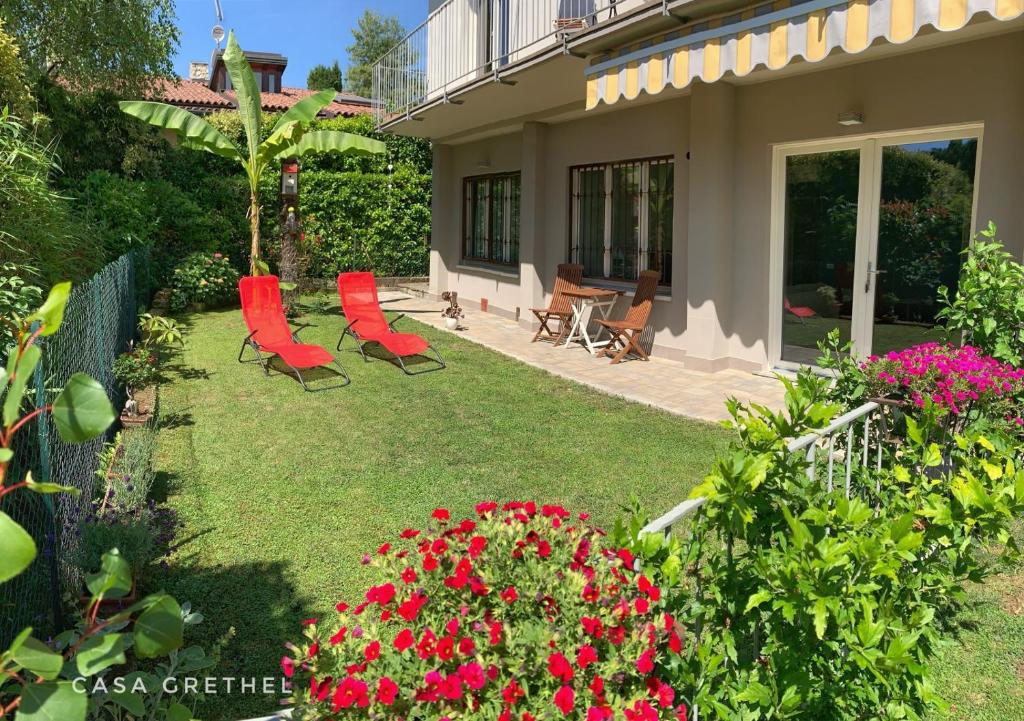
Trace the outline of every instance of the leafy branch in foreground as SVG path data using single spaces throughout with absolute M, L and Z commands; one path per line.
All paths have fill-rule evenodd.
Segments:
M 85 692 L 73 684 L 73 679 L 94 676 L 115 665 L 124 664 L 129 648 L 140 659 L 162 657 L 182 646 L 183 614 L 176 600 L 164 593 L 154 594 L 106 618 L 100 617 L 103 600 L 124 598 L 131 590 L 130 566 L 115 548 L 103 555 L 100 569 L 85 579 L 90 596 L 80 630 L 60 635 L 62 648 L 59 652 L 34 636 L 31 626 L 22 630 L 7 649 L 0 653 L 0 720 L 15 712 L 15 721 L 85 721 L 89 700 Z M 30 473 L 17 480 L 9 477 L 16 436 L 32 422 L 49 413 L 63 441 L 80 444 L 104 434 L 116 416 L 101 384 L 84 373 L 73 374 L 51 403 L 22 414 L 25 392 L 43 358 L 39 340 L 59 331 L 71 289 L 71 283 L 54 285 L 42 307 L 23 318 L 3 319 L 15 334 L 17 340 L 0 375 L 2 390 L 2 425 L 0 429 L 0 509 L 16 490 L 44 494 L 77 493 L 77 489 L 53 483 L 33 481 Z M 0 584 L 8 581 L 27 570 L 39 553 L 32 536 L 4 511 L 0 511 Z M 124 694 L 119 704 L 130 713 L 141 701 L 137 694 Z

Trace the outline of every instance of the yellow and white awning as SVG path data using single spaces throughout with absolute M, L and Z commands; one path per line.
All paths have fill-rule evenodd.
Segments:
M 613 104 L 621 98 L 634 99 L 641 91 L 654 95 L 671 86 L 682 90 L 696 78 L 713 83 L 729 71 L 741 77 L 762 65 L 770 69 L 782 68 L 798 57 L 816 63 L 838 47 L 849 54 L 860 53 L 881 37 L 892 43 L 906 43 L 928 25 L 943 31 L 958 30 L 978 13 L 986 13 L 999 20 L 1012 20 L 1024 13 L 1024 0 L 779 0 L 754 6 L 742 12 L 701 22 L 621 49 L 613 53 L 595 58 L 587 69 L 587 110 L 603 102 Z

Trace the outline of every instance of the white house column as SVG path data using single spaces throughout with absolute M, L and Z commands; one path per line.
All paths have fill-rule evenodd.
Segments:
M 693 84 L 691 94 L 688 240 L 686 270 L 687 319 L 686 338 L 687 362 L 695 368 L 716 370 L 728 366 L 728 332 L 732 309 L 732 265 L 743 261 L 733 255 L 735 113 L 735 89 L 728 82 L 698 83 Z
M 544 293 L 543 278 L 545 266 L 545 250 L 544 217 L 546 181 L 544 165 L 546 127 L 543 123 L 529 122 L 524 124 L 522 138 L 520 228 L 520 323 L 527 327 L 533 326 L 533 318 L 528 309 L 544 306 Z
M 451 146 L 440 144 L 433 144 L 432 169 L 431 240 L 429 266 L 429 292 L 436 297 L 442 292 L 448 289 L 448 268 L 454 266 L 459 256 L 461 239 L 459 230 L 460 226 L 461 211 L 459 200 L 453 190 L 455 184 L 453 176 L 453 151 Z

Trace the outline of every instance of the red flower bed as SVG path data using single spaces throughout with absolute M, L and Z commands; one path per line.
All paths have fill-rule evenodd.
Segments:
M 499 505 L 488 502 L 477 505 L 477 518 L 454 521 L 445 508 L 434 511 L 432 530 L 407 529 L 363 560 L 380 570 L 380 582 L 368 589 L 355 606 L 338 603 L 337 618 L 307 621 L 302 644 L 290 644 L 281 668 L 292 681 L 296 719 L 361 717 L 429 721 L 473 715 L 497 721 L 534 721 L 567 718 L 603 721 L 622 716 L 627 721 L 686 720 L 688 707 L 661 675 L 682 649 L 684 629 L 662 609 L 662 591 L 634 569 L 630 552 L 606 547 L 604 533 L 558 506 L 537 506 L 532 502 Z

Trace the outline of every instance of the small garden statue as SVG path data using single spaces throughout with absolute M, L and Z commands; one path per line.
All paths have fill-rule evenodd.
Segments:
M 449 306 L 442 310 L 442 316 L 445 320 L 445 325 L 448 330 L 457 330 L 459 327 L 459 319 L 464 317 L 463 311 L 457 300 L 457 292 L 453 291 L 446 291 L 441 294 L 442 300 L 449 301 Z

